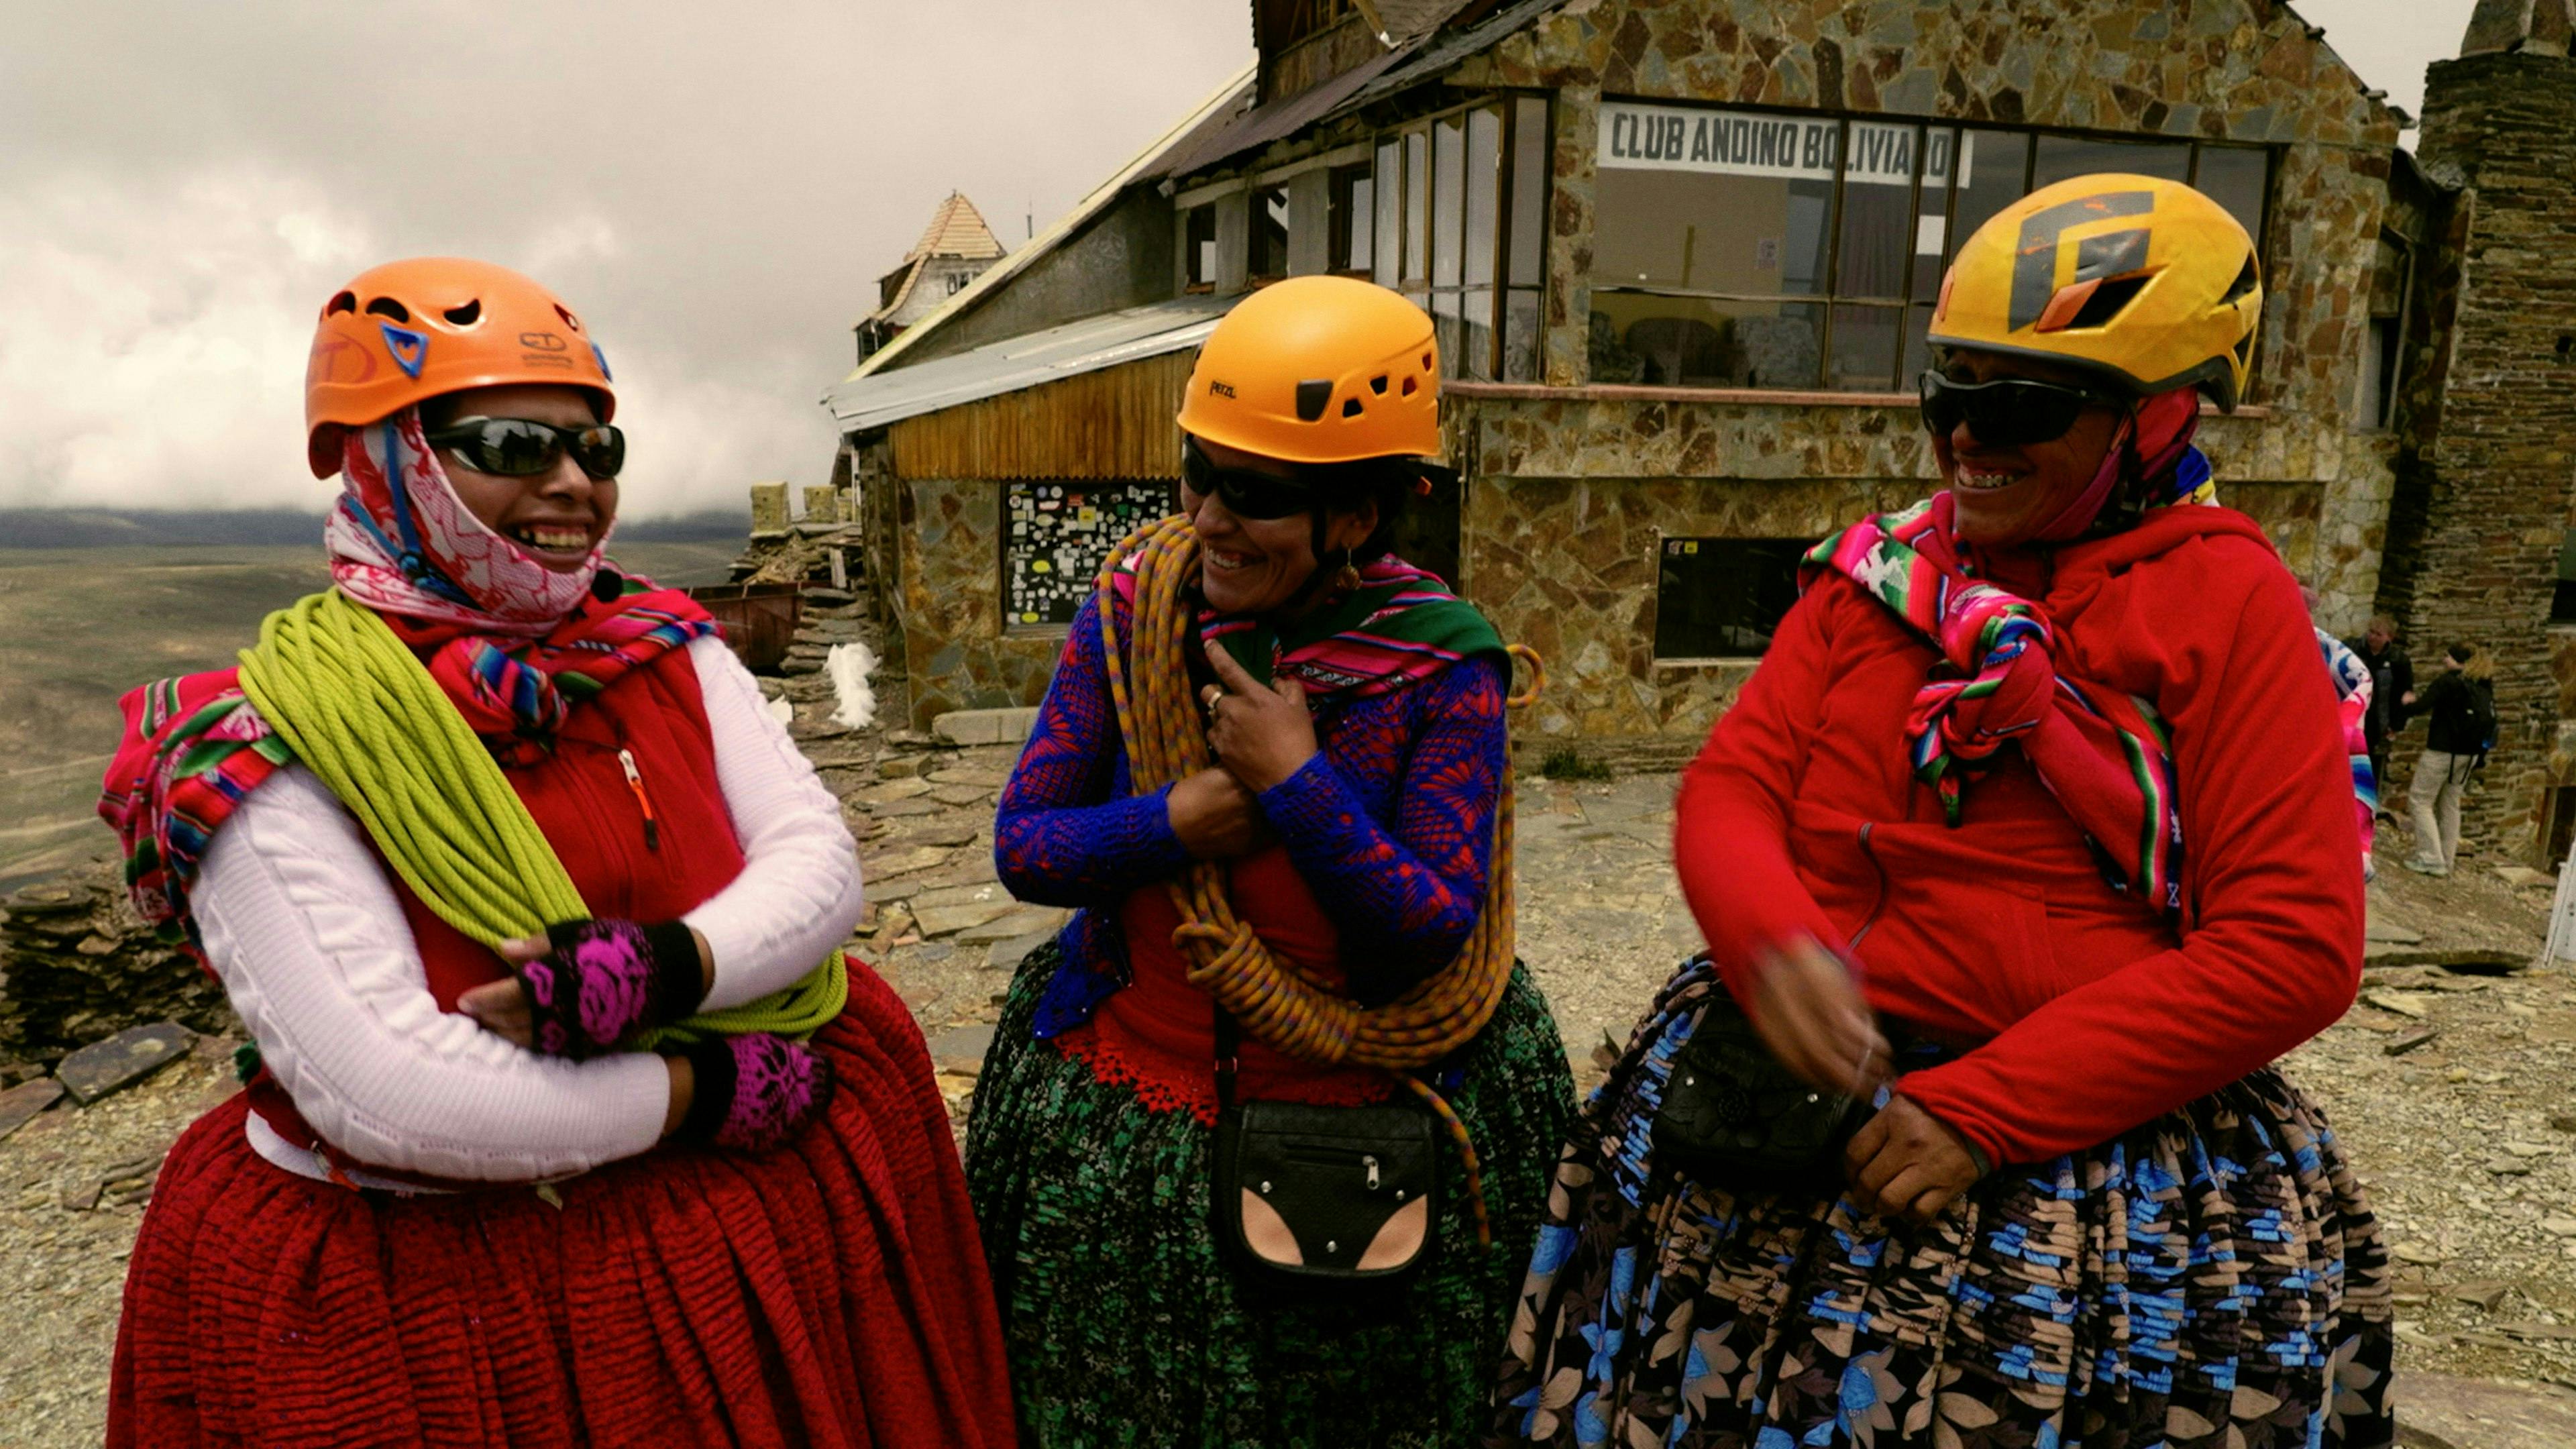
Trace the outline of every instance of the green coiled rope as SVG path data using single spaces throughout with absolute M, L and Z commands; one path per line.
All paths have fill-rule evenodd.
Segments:
M 484 746 L 422 663 L 379 617 L 333 589 L 307 597 L 263 620 L 258 646 L 240 652 L 240 686 L 279 738 L 359 820 L 398 875 L 439 918 L 486 947 L 544 933 L 547 925 L 592 915 L 559 858 Z M 838 1015 L 848 999 L 847 962 L 838 951 L 792 986 L 738 1006 L 636 1034 L 638 1048 L 755 1032 L 807 1037 Z

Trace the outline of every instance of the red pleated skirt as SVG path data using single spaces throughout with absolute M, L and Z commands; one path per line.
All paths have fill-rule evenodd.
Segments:
M 997 1316 L 944 1107 L 917 1026 L 884 982 L 853 962 L 850 1008 L 814 1040 L 837 1072 L 827 1118 L 768 1155 L 662 1150 L 558 1185 L 559 1208 L 524 1187 L 401 1199 L 299 1178 L 258 1158 L 244 1136 L 245 1099 L 238 1095 L 189 1127 L 169 1154 L 130 1260 L 111 1389 L 110 1446 L 649 1445 L 1011 1446 L 1015 1435 Z

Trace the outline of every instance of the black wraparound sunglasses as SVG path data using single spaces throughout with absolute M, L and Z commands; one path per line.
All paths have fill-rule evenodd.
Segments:
M 1207 457 L 1193 437 L 1183 439 L 1182 480 L 1184 487 L 1202 497 L 1215 494 L 1236 517 L 1252 520 L 1273 520 L 1311 511 L 1317 504 L 1318 494 L 1307 484 L 1246 469 L 1221 467 Z
M 566 451 L 586 474 L 599 481 L 615 478 L 623 466 L 625 444 L 621 430 L 606 423 L 567 428 L 527 419 L 468 416 L 424 433 L 431 446 L 454 451 L 476 470 L 501 476 L 529 477 L 552 470 Z
M 1981 383 L 1961 383 L 1929 369 L 1918 379 L 1921 412 L 1927 428 L 1936 435 L 1949 435 L 1963 420 L 1979 441 L 2001 448 L 2046 442 L 2064 437 L 2088 406 L 2122 407 L 2124 400 L 2094 389 L 2030 379 L 2008 378 Z

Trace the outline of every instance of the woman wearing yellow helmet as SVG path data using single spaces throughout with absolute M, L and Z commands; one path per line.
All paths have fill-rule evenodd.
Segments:
M 1946 488 L 1918 506 L 1859 522 L 1808 554 L 1800 603 L 1686 778 L 1677 803 L 1676 862 L 1710 949 L 1668 982 L 1573 1140 L 1521 1300 L 1502 1391 L 1505 1434 L 1539 1443 L 1870 1443 L 1873 1433 L 1984 1443 L 2387 1444 L 2391 1305 L 2379 1229 L 2317 1106 L 2268 1063 L 2341 1015 L 2356 987 L 2363 915 L 2351 781 L 2334 702 L 2296 584 L 2251 519 L 2213 504 L 2207 462 L 2190 443 L 2202 394 L 2227 409 L 2240 398 L 2261 296 L 2251 241 L 2223 210 L 2185 185 L 2097 175 L 2045 188 L 1999 214 L 1965 243 L 1944 286 L 1921 403 Z
M 1504 645 L 1440 580 L 1388 552 L 1394 517 L 1438 451 L 1436 351 L 1429 317 L 1391 291 L 1320 276 L 1275 284 L 1240 303 L 1204 345 L 1180 416 L 1183 513 L 1130 539 L 1079 616 L 996 820 L 996 864 L 1015 896 L 1081 908 L 1060 938 L 1029 953 L 1011 987 L 981 1079 L 967 1141 L 968 1178 L 994 1270 L 1027 1443 L 1041 1445 L 1463 1443 L 1481 1428 L 1509 1290 L 1528 1251 L 1546 1168 L 1572 1107 L 1564 1056 L 1543 998 L 1511 959 Z

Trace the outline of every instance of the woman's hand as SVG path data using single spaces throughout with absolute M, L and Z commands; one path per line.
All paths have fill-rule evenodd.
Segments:
M 1903 1095 L 1893 1095 L 1884 1107 L 1859 1129 L 1845 1150 L 1845 1169 L 1854 1189 L 1853 1202 L 1863 1213 L 1927 1223 L 1937 1217 L 1981 1176 L 1974 1154 L 1954 1130 Z
M 460 995 L 457 1009 L 515 1044 L 553 1055 L 585 1057 L 605 1052 L 635 1028 L 679 1019 L 693 1012 L 712 983 L 712 957 L 703 935 L 677 922 L 648 926 L 624 920 L 597 919 L 554 925 L 546 936 L 504 941 L 496 949 L 516 978 L 476 987 Z
M 1794 1075 L 1819 1090 L 1856 1095 L 1870 1093 L 1888 1074 L 1888 1046 L 1850 973 L 1840 958 L 1810 938 L 1803 938 L 1767 953 L 1757 966 L 1751 1013 L 1756 1029 L 1775 1059 Z
M 1167 814 L 1175 834 L 1194 860 L 1231 859 L 1251 854 L 1267 846 L 1273 838 L 1255 796 L 1223 768 L 1207 769 L 1175 783 L 1166 798 Z
M 1280 681 L 1275 688 L 1258 683 L 1219 643 L 1209 642 L 1204 650 L 1222 686 L 1207 686 L 1200 699 L 1210 718 L 1210 743 L 1223 767 L 1256 795 L 1282 784 L 1319 751 L 1302 684 L 1292 679 Z

